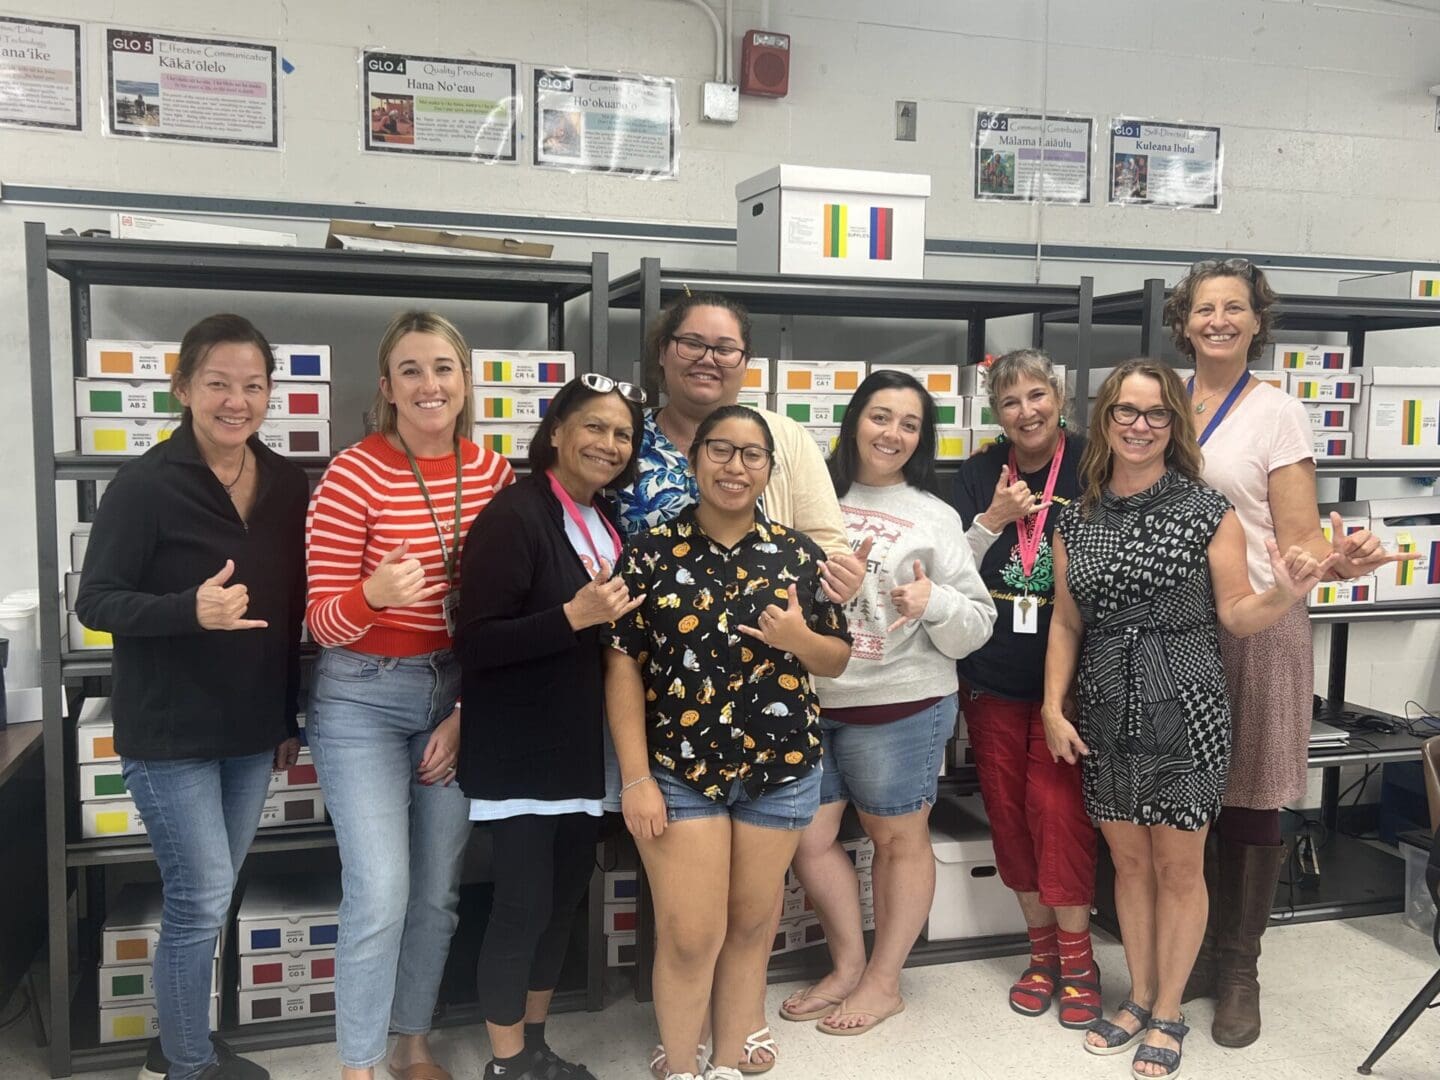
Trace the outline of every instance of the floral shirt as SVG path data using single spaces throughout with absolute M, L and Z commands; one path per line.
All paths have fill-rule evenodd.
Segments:
M 613 492 L 619 515 L 621 531 L 628 536 L 635 536 L 675 518 L 682 510 L 698 502 L 698 489 L 686 457 L 660 429 L 656 420 L 657 410 L 645 414 L 641 445 L 638 457 L 638 474 L 633 485 Z
M 646 602 L 615 625 L 611 646 L 637 660 L 646 689 L 647 740 L 654 764 L 712 800 L 722 800 L 738 777 L 752 798 L 806 775 L 819 759 L 818 706 L 808 673 L 796 657 L 739 632 L 738 625 L 754 626 L 768 604 L 787 605 L 788 587 L 794 583 L 808 626 L 817 633 L 850 641 L 843 610 L 820 591 L 817 564 L 825 555 L 808 537 L 759 517 L 750 533 L 730 549 L 705 536 L 689 506 L 676 519 L 631 539 L 621 560 L 622 573 L 631 594 L 645 593 Z

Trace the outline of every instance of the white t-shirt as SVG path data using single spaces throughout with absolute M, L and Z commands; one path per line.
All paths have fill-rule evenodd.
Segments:
M 1265 546 L 1266 539 L 1275 537 L 1274 519 L 1269 502 L 1269 476 L 1274 470 L 1313 458 L 1313 430 L 1302 402 L 1268 384 L 1261 383 L 1235 404 L 1201 450 L 1204 456 L 1203 477 L 1206 483 L 1226 496 L 1234 506 L 1245 534 L 1248 573 L 1252 587 L 1260 593 L 1275 584 Z M 1195 417 L 1198 435 L 1212 417 L 1205 414 Z

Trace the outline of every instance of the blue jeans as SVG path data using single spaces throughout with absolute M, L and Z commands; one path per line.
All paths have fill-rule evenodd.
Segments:
M 413 657 L 387 658 L 336 648 L 321 651 L 307 717 L 308 741 L 335 829 L 342 863 L 343 896 L 336 953 L 336 1031 L 339 1057 L 347 1068 L 369 1068 L 384 1060 L 388 1030 L 409 1035 L 428 1033 L 455 926 L 460 870 L 471 827 L 468 802 L 457 785 L 423 785 L 415 775 L 433 729 L 452 712 L 460 686 L 459 665 L 449 650 Z
M 809 825 L 820 804 L 821 778 L 824 762 L 817 762 L 804 776 L 753 798 L 746 792 L 742 780 L 733 780 L 725 798 L 712 801 L 663 769 L 654 767 L 652 774 L 666 804 L 668 822 L 674 822 L 724 816 L 748 825 L 790 831 L 802 830 Z
M 869 816 L 901 816 L 935 804 L 938 794 L 938 777 L 946 744 L 956 728 L 958 696 L 953 692 L 927 708 L 897 720 L 880 724 L 848 724 L 825 718 L 822 710 L 820 725 L 825 769 L 820 796 L 821 804 L 846 800 Z
M 169 1080 L 191 1080 L 217 1059 L 210 1038 L 209 1011 L 215 944 L 228 915 L 237 876 L 256 831 L 270 781 L 273 752 L 226 759 L 122 760 L 123 776 L 146 826 L 163 884 L 162 926 L 154 957 L 153 974 L 162 1048 L 170 1064 Z

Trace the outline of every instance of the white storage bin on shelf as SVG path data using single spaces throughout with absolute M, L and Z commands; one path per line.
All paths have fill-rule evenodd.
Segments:
M 1025 921 L 1011 891 L 1001 882 L 996 865 L 989 825 L 955 798 L 945 798 L 937 802 L 930 823 L 931 843 L 935 861 L 936 886 L 929 917 L 922 933 L 928 942 L 1025 933 Z

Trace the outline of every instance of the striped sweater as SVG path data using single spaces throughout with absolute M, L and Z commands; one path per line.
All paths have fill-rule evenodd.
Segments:
M 404 453 L 392 447 L 383 435 L 373 434 L 339 454 L 329 466 L 312 496 L 306 523 L 308 587 L 306 621 L 313 639 L 322 646 L 341 646 L 378 656 L 413 656 L 449 647 L 452 642 L 443 622 L 442 593 L 405 608 L 372 609 L 363 594 L 363 583 L 374 573 L 383 555 L 408 540 L 408 558 L 418 558 L 424 566 L 427 586 L 445 582 L 444 555 L 434 522 Z M 463 485 L 460 548 L 475 518 L 497 492 L 514 481 L 514 473 L 505 458 L 462 439 Z M 416 458 L 449 546 L 454 519 L 455 475 L 454 456 Z

